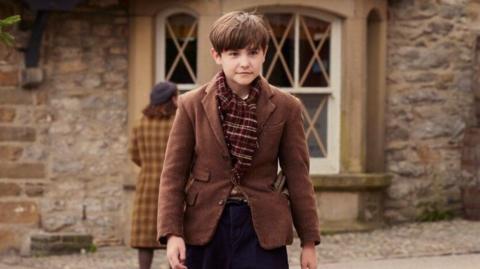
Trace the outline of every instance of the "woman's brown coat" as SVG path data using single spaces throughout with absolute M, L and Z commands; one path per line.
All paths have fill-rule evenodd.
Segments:
M 169 133 L 173 122 L 174 114 L 169 118 L 164 118 L 160 119 L 143 117 L 138 125 L 133 129 L 130 147 L 131 160 L 141 167 L 140 172 L 137 179 L 135 197 L 133 209 L 130 246 L 135 247 L 143 247 L 156 248 L 161 247 L 156 238 L 157 206 L 160 178 L 164 161 L 165 152 Z

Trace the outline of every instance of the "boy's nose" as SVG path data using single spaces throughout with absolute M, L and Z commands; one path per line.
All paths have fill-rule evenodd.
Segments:
M 249 59 L 247 58 L 249 57 L 244 56 L 240 58 L 240 66 L 244 67 L 248 67 L 250 63 Z

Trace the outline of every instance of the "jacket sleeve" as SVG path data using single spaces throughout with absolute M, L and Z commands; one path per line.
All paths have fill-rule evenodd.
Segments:
M 139 166 L 141 166 L 141 162 L 139 150 L 138 141 L 138 128 L 136 127 L 134 127 L 132 131 L 132 133 L 129 150 L 130 157 L 133 162 Z
M 163 169 L 160 180 L 158 203 L 157 232 L 157 239 L 160 243 L 166 244 L 168 234 L 169 235 L 183 236 L 183 215 L 185 195 L 184 190 L 187 179 L 190 173 L 191 163 L 195 142 L 193 123 L 189 117 L 183 103 L 182 95 L 178 97 L 178 107 L 171 131 L 169 137 L 166 150 Z
M 295 104 L 291 111 L 289 119 L 286 122 L 280 146 L 280 165 L 286 177 L 287 186 L 290 194 L 290 201 L 293 221 L 302 245 L 306 242 L 314 242 L 316 245 L 320 243 L 319 221 L 316 206 L 314 188 L 309 176 L 309 153 L 307 147 L 303 124 L 302 109 L 300 101 L 297 98 Z

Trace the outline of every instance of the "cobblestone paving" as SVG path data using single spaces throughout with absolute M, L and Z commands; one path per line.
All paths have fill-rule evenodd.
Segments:
M 446 255 L 453 254 L 480 253 L 480 222 L 474 222 L 462 220 L 428 223 L 416 223 L 399 225 L 366 233 L 348 233 L 323 236 L 321 247 L 317 247 L 320 264 L 364 260 L 375 260 L 380 259 Z M 19 269 L 125 269 L 137 268 L 136 251 L 126 247 L 105 247 L 92 254 L 83 254 L 64 256 L 38 257 L 23 257 L 11 255 L 0 257 L 0 268 Z M 290 269 L 299 269 L 299 242 L 297 240 L 289 250 Z M 153 269 L 168 269 L 164 257 L 165 252 L 161 250 L 156 252 Z

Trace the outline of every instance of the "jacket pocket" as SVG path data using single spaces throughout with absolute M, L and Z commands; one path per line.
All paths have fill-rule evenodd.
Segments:
M 210 180 L 210 172 L 209 170 L 195 167 L 193 170 L 193 176 L 194 180 L 205 182 L 211 181 Z

